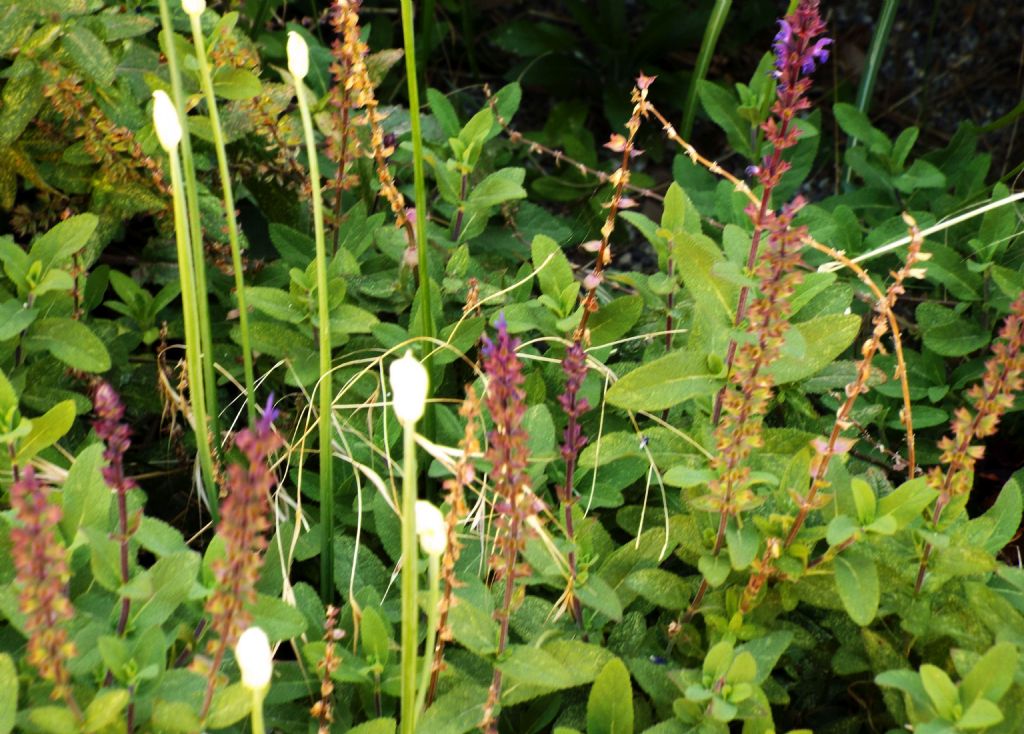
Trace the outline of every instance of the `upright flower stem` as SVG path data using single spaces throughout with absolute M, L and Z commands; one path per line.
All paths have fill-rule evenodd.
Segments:
M 212 518 L 215 522 L 219 519 L 217 487 L 214 481 L 213 462 L 208 433 L 207 416 L 204 407 L 206 403 L 205 388 L 200 367 L 201 340 L 195 281 L 193 277 L 193 252 L 189 245 L 189 232 L 184 198 L 182 169 L 177 152 L 169 152 L 170 159 L 177 254 L 179 265 L 179 274 L 182 296 L 182 306 L 185 336 L 186 370 L 192 399 L 197 448 L 199 453 L 200 464 L 206 486 L 206 494 Z
M 183 90 L 174 39 L 173 26 L 167 0 L 159 0 L 160 15 L 165 37 L 165 50 L 172 91 L 171 97 L 184 131 L 180 139 L 181 160 L 179 167 L 179 179 L 175 184 L 175 197 L 181 196 L 189 214 L 175 215 L 176 228 L 182 227 L 187 235 L 185 246 L 190 250 L 187 278 L 194 284 L 190 286 L 195 325 L 191 332 L 195 342 L 191 355 L 186 347 L 186 359 L 195 361 L 197 369 L 193 372 L 190 364 L 189 377 L 197 444 L 206 497 L 213 522 L 218 520 L 218 501 L 214 459 L 216 438 L 219 434 L 217 419 L 216 385 L 213 366 L 212 339 L 208 309 L 208 297 L 195 172 L 189 136 L 187 132 Z M 181 273 L 184 306 L 186 273 Z M 179 264 L 183 263 L 181 248 L 179 240 Z
M 417 491 L 417 464 L 416 457 L 415 424 L 405 423 L 403 427 L 403 477 L 401 538 L 402 552 L 401 597 L 402 622 L 401 631 L 401 734 L 415 734 L 417 713 L 417 702 L 416 698 L 417 678 L 416 673 L 419 611 L 417 601 L 418 569 L 418 557 L 415 510 Z
M 427 635 L 423 665 L 420 674 L 419 685 L 416 696 L 415 710 L 417 715 L 423 711 L 426 701 L 432 675 L 432 667 L 433 653 L 437 640 L 440 594 L 439 590 L 440 582 L 441 555 L 427 555 L 428 567 L 427 612 Z
M 227 223 L 239 316 L 239 321 L 248 422 L 252 424 L 256 420 L 255 385 L 252 351 L 250 344 L 249 318 L 246 300 L 244 276 L 231 177 L 227 159 L 226 148 L 214 91 L 211 72 L 206 52 L 199 14 L 190 14 L 190 21 L 199 69 L 201 84 L 207 103 L 222 186 L 225 216 Z
M 431 306 L 430 280 L 428 268 L 426 221 L 427 217 L 420 107 L 415 50 L 414 18 L 412 0 L 401 0 L 401 9 L 409 104 L 409 108 L 413 154 L 416 221 L 415 221 L 419 286 L 420 294 L 420 328 L 423 336 L 430 340 L 436 335 Z M 425 365 L 429 369 L 429 361 Z
M 331 367 L 331 339 L 324 218 L 317 151 L 311 115 L 302 79 L 295 79 L 296 90 L 306 143 L 313 208 L 317 278 L 320 385 L 319 383 L 319 436 L 318 445 L 320 457 L 321 568 L 320 591 L 325 604 L 333 595 L 333 565 L 334 490 L 331 442 L 331 422 L 333 393 Z

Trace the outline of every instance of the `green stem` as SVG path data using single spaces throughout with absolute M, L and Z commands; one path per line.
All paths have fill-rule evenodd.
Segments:
M 417 462 L 414 424 L 405 424 L 403 428 L 403 484 L 402 507 L 402 537 L 401 608 L 402 612 L 401 647 L 401 734 L 415 734 L 418 709 L 416 699 L 416 677 L 418 630 L 417 577 L 418 554 L 415 518 Z
M 205 403 L 204 385 L 200 373 L 200 339 L 198 325 L 198 312 L 193 272 L 192 251 L 188 243 L 189 235 L 183 189 L 183 175 L 177 151 L 169 153 L 171 172 L 176 244 L 182 297 L 182 306 L 185 334 L 186 370 L 192 396 L 193 412 L 201 469 L 205 474 L 208 470 L 212 478 L 212 458 L 209 451 L 209 444 L 201 438 L 207 434 L 206 414 L 202 407 Z M 217 519 L 217 494 L 215 485 L 210 481 L 207 494 L 213 519 Z
M 194 383 L 191 387 L 193 395 L 201 394 L 205 396 L 201 406 L 193 399 L 193 411 L 196 415 L 198 433 L 199 411 L 203 414 L 202 424 L 206 433 L 197 436 L 197 445 L 206 444 L 206 450 L 200 449 L 201 467 L 212 518 L 217 521 L 217 493 L 213 468 L 216 440 L 219 435 L 215 377 L 213 365 L 212 338 L 208 308 L 208 291 L 202 243 L 202 233 L 198 202 L 198 192 L 184 103 L 185 99 L 174 41 L 174 32 L 167 0 L 159 0 L 161 21 L 163 26 L 164 46 L 172 92 L 171 98 L 176 108 L 182 128 L 180 146 L 185 198 L 188 214 L 187 224 L 193 263 L 192 273 L 195 283 L 198 325 L 203 388 L 197 392 Z
M 312 119 L 305 93 L 305 87 L 301 80 L 295 79 L 296 90 L 306 144 L 313 204 L 317 274 L 319 353 L 319 437 L 318 446 L 320 455 L 321 573 L 320 593 L 324 603 L 329 603 L 333 597 L 333 543 L 334 509 L 333 464 L 331 444 L 331 425 L 333 396 L 331 366 L 331 341 L 326 249 L 323 210 L 317 149 L 315 143 Z
M 437 635 L 440 576 L 440 565 L 441 557 L 437 555 L 428 555 L 428 562 L 427 634 L 423 666 L 420 675 L 419 689 L 417 693 L 415 710 L 418 714 L 423 711 L 432 673 L 433 657 Z
M 899 4 L 899 0 L 884 0 L 881 12 L 875 28 L 869 48 L 863 74 L 858 87 L 855 103 L 856 108 L 862 113 L 867 114 L 871 98 L 889 38 L 894 18 Z M 857 138 L 849 137 L 847 144 L 847 149 L 855 147 L 859 142 Z M 850 182 L 852 175 L 852 170 L 847 166 L 846 175 L 846 180 Z
M 706 25 L 701 47 L 692 74 L 685 102 L 681 131 L 682 136 L 687 139 L 691 137 L 693 123 L 696 113 L 699 86 L 706 76 L 719 37 L 726 21 L 731 5 L 731 0 L 716 0 L 715 4 Z
M 416 220 L 415 224 L 418 259 L 418 272 L 420 295 L 421 335 L 427 337 L 427 344 L 436 336 L 431 307 L 430 279 L 428 270 L 426 222 L 428 217 L 426 205 L 426 194 L 424 174 L 423 146 L 420 117 L 420 106 L 418 89 L 412 2 L 408 0 L 401 0 L 401 7 L 410 119 L 413 153 Z M 425 359 L 424 365 L 430 372 L 430 364 Z
M 266 734 L 264 719 L 263 704 L 266 693 L 266 690 L 252 690 L 251 724 L 252 734 Z
M 190 15 L 190 20 L 203 92 L 206 98 L 222 186 L 225 216 L 227 223 L 239 316 L 240 337 L 243 360 L 244 381 L 248 422 L 251 426 L 256 420 L 253 358 L 250 343 L 249 316 L 246 302 L 244 277 L 232 185 L 225 144 L 215 97 L 210 67 L 207 57 L 199 14 Z

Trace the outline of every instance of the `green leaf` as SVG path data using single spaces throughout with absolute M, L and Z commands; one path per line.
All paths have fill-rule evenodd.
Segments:
M 731 147 L 750 161 L 755 157 L 750 142 L 750 124 L 744 121 L 737 111 L 737 101 L 732 93 L 713 83 L 705 80 L 701 80 L 698 89 L 699 98 L 704 109 L 708 115 L 726 134 Z
M 966 730 L 985 729 L 1003 721 L 1004 715 L 998 706 L 990 700 L 980 698 L 973 702 L 956 722 L 958 729 Z
M 65 707 L 53 706 L 38 706 L 29 710 L 28 720 L 32 726 L 32 731 L 39 731 L 45 734 L 79 734 L 81 730 L 79 724 L 69 709 Z
M 41 71 L 32 63 L 26 71 L 7 80 L 0 95 L 3 101 L 3 107 L 0 111 L 0 149 L 9 147 L 19 138 L 39 110 L 46 98 L 42 93 L 43 84 Z
M 675 234 L 680 233 L 701 234 L 700 214 L 682 187 L 674 181 L 665 193 L 663 214 L 661 221 L 661 227 Z
M 574 678 L 568 669 L 558 660 L 545 650 L 529 645 L 512 645 L 508 649 L 504 658 L 498 661 L 497 668 L 512 682 L 525 683 L 555 690 L 572 687 L 575 685 Z
M 477 724 L 482 720 L 484 704 L 487 698 L 487 687 L 459 681 L 451 690 L 443 694 L 430 706 L 419 720 L 417 726 L 417 734 L 463 734 L 468 731 L 477 729 Z
M 737 648 L 736 652 L 746 652 L 753 656 L 756 663 L 757 673 L 751 683 L 760 684 L 767 680 L 781 657 L 793 640 L 795 634 L 790 631 L 776 631 L 757 637 Z
M 925 346 L 937 354 L 948 357 L 957 357 L 967 355 L 984 347 L 989 343 L 990 335 L 975 322 L 962 319 L 952 310 L 932 302 L 924 302 L 917 307 L 916 318 L 921 331 Z
M 940 716 L 949 720 L 955 720 L 955 709 L 960 702 L 957 687 L 943 670 L 934 665 L 928 663 L 921 665 L 919 672 L 922 685 L 932 704 Z
M 624 663 L 618 658 L 613 658 L 604 667 L 593 684 L 587 706 L 587 734 L 633 734 L 634 728 L 633 694 L 629 673 Z
M 930 701 L 921 681 L 921 676 L 913 671 L 906 669 L 899 669 L 882 672 L 875 677 L 876 684 L 880 686 L 896 688 L 907 694 L 917 707 L 924 708 L 930 706 Z
M 252 616 L 252 626 L 258 626 L 264 630 L 271 642 L 296 638 L 303 634 L 306 629 L 306 619 L 297 608 L 276 597 L 260 594 L 255 604 L 251 608 Z
M 121 588 L 124 596 L 133 600 L 131 610 L 133 627 L 140 629 L 161 625 L 189 598 L 197 580 L 200 563 L 200 556 L 192 550 L 159 558 L 154 565 L 142 573 L 138 574 Z
M 117 65 L 103 42 L 82 23 L 73 23 L 66 31 L 61 43 L 62 48 L 71 60 L 74 67 L 88 79 L 102 86 L 108 86 L 114 83 Z
M 455 640 L 477 655 L 485 656 L 496 652 L 499 630 L 493 616 L 474 604 L 467 600 L 457 597 L 458 601 L 449 610 L 448 622 Z
M 946 287 L 952 295 L 961 300 L 975 301 L 982 300 L 984 287 L 982 278 L 979 274 L 971 272 L 966 266 L 963 256 L 953 249 L 934 241 L 929 240 L 924 250 L 931 254 L 931 259 L 925 263 L 928 279 L 936 281 Z
M 0 304 L 0 342 L 9 340 L 22 333 L 37 318 L 38 310 L 34 308 L 26 308 L 14 298 Z
M 571 266 L 558 243 L 545 235 L 536 235 L 531 244 L 531 255 L 534 269 L 538 269 L 537 278 L 542 293 L 548 296 L 557 303 L 561 303 L 562 293 L 566 288 L 574 283 L 574 278 Z
M 867 115 L 852 105 L 845 103 L 837 103 L 833 107 L 835 117 L 843 132 L 865 144 L 872 153 L 885 156 L 891 151 L 891 143 L 886 135 L 880 130 L 871 125 Z
M 734 570 L 743 570 L 749 567 L 756 556 L 760 546 L 761 535 L 756 526 L 751 522 L 747 522 L 740 526 L 737 520 L 734 518 L 729 520 L 726 529 L 726 537 L 727 549 L 731 565 Z
M 225 728 L 241 720 L 249 715 L 253 701 L 252 692 L 240 683 L 235 683 L 216 691 L 213 697 L 209 711 L 205 720 L 206 728 L 211 729 L 218 729 Z
M 85 710 L 85 721 L 82 728 L 86 732 L 97 732 L 113 724 L 122 718 L 122 712 L 130 701 L 129 691 L 122 689 L 105 689 L 100 691 Z
M 687 350 L 679 350 L 642 365 L 624 376 L 610 387 L 607 393 L 608 403 L 629 410 L 659 410 L 669 408 L 692 398 L 713 395 L 721 385 L 721 380 L 709 372 L 707 356 Z
M 393 718 L 379 718 L 364 723 L 347 730 L 346 734 L 395 734 L 397 723 Z
M 860 328 L 861 320 L 857 315 L 830 314 L 792 325 L 790 329 L 795 329 L 804 343 L 812 347 L 799 357 L 784 354 L 769 367 L 777 385 L 798 381 L 814 375 L 832 362 L 852 343 Z
M 444 135 L 449 138 L 458 136 L 460 129 L 459 119 L 453 106 L 445 94 L 433 88 L 428 88 L 427 93 L 428 104 L 433 115 L 440 126 Z
M 980 547 L 994 556 L 1005 547 L 1014 537 L 1020 525 L 1022 513 L 1022 497 L 1019 481 L 1016 474 L 1003 487 L 995 503 L 981 516 L 968 522 L 967 533 L 971 545 Z
M 584 605 L 596 610 L 613 621 L 621 621 L 623 612 L 621 603 L 615 591 L 606 581 L 596 574 L 589 574 L 585 582 L 579 584 L 576 589 L 577 596 Z
M 986 699 L 991 702 L 998 702 L 1005 694 L 1013 683 L 1014 672 L 1017 668 L 1019 656 L 1016 646 L 1010 642 L 1000 642 L 991 647 L 974 665 L 963 679 L 960 688 L 962 704 L 969 706 L 979 699 Z
M 214 94 L 220 98 L 230 100 L 246 100 L 259 96 L 263 90 L 258 76 L 247 69 L 225 66 L 218 69 L 213 76 Z
M 872 559 L 853 548 L 838 555 L 834 560 L 835 580 L 838 593 L 845 609 L 853 621 L 862 626 L 868 625 L 875 618 L 880 600 L 880 588 L 876 565 Z
M 159 733 L 188 734 L 202 730 L 202 725 L 195 710 L 185 702 L 158 700 L 154 705 L 150 723 Z
M 468 206 L 478 208 L 492 207 L 505 202 L 524 198 L 528 195 L 522 184 L 525 177 L 525 168 L 504 168 L 489 175 L 472 189 L 467 202 Z
M 929 189 L 944 188 L 946 184 L 946 177 L 937 167 L 923 159 L 916 159 L 909 169 L 893 179 L 893 185 L 902 192 L 908 194 L 920 189 Z
M 731 570 L 731 565 L 728 559 L 721 555 L 715 556 L 706 554 L 701 556 L 698 562 L 698 568 L 707 581 L 712 588 L 716 588 L 725 582 Z
M 73 424 L 76 412 L 73 399 L 60 402 L 42 416 L 32 419 L 32 428 L 28 435 L 19 442 L 16 458 L 17 463 L 23 466 L 33 457 L 41 451 L 55 443 L 68 432 Z
M 690 584 L 686 583 L 679 575 L 659 568 L 648 568 L 634 571 L 627 576 L 624 583 L 626 587 L 638 594 L 648 601 L 660 607 L 672 610 L 683 610 L 689 605 L 693 590 Z
M 67 259 L 85 247 L 93 236 L 99 224 L 99 218 L 93 213 L 83 213 L 69 218 L 55 225 L 42 235 L 33 241 L 29 254 L 30 258 L 41 261 L 43 271 L 47 270 L 55 264 Z
M 385 665 L 390 661 L 392 640 L 390 629 L 385 619 L 372 607 L 368 607 L 363 613 L 360 625 L 360 633 L 363 643 L 366 659 L 372 662 Z
M 94 443 L 80 452 L 70 469 L 63 486 L 63 507 L 61 527 L 64 536 L 69 542 L 74 539 L 81 525 L 106 527 L 110 502 L 112 495 L 103 478 L 101 471 L 105 463 L 103 459 L 104 445 L 100 443 Z
M 68 318 L 47 318 L 35 320 L 24 337 L 23 346 L 27 352 L 48 351 L 59 360 L 73 368 L 86 372 L 101 373 L 111 369 L 110 357 L 105 345 L 84 323 Z
M 246 298 L 251 307 L 279 321 L 294 324 L 300 323 L 309 317 L 309 311 L 301 301 L 282 289 L 270 287 L 250 286 L 245 288 Z
M 895 519 L 899 530 L 921 516 L 924 509 L 930 505 L 938 495 L 938 491 L 928 486 L 926 478 L 920 477 L 908 481 L 878 501 L 877 517 L 891 516 Z
M 672 251 L 675 263 L 686 287 L 695 300 L 703 304 L 724 328 L 731 328 L 739 289 L 733 284 L 713 273 L 714 265 L 725 261 L 725 257 L 714 242 L 706 236 L 689 233 L 681 234 L 673 234 Z
M 17 709 L 17 705 L 19 686 L 17 672 L 11 656 L 3 652 L 0 656 L 0 734 L 9 734 L 13 731 Z
M 643 296 L 622 296 L 602 305 L 598 311 L 592 314 L 589 322 L 590 342 L 593 347 L 598 347 L 613 341 L 623 336 L 636 324 L 643 312 Z

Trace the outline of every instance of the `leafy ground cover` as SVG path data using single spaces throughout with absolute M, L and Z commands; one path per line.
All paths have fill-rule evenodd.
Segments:
M 544 11 L 449 2 L 309 5 L 54 0 L 0 5 L 0 263 L 0 560 L 0 732 L 341 731 L 355 734 L 792 732 L 1018 732 L 1024 723 L 1024 581 L 1018 548 L 1022 511 L 1018 395 L 1024 383 L 1024 280 L 1013 134 L 1021 107 L 985 99 L 986 119 L 915 125 L 872 85 L 895 74 L 888 39 L 921 14 L 885 2 L 856 82 L 831 74 L 849 12 L 814 2 L 711 3 L 681 20 L 675 3 L 566 2 Z M 951 88 L 943 69 L 933 93 Z

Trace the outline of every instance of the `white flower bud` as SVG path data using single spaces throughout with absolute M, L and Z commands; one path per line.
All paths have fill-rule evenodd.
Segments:
M 407 351 L 403 357 L 391 363 L 389 372 L 393 408 L 400 422 L 410 425 L 416 423 L 424 414 L 428 388 L 428 374 L 422 364 L 412 355 L 411 351 Z
M 264 631 L 258 627 L 249 627 L 240 636 L 235 648 L 235 657 L 241 672 L 242 684 L 247 688 L 254 691 L 262 691 L 270 685 L 272 670 L 272 654 L 268 638 Z
M 440 510 L 432 503 L 419 499 L 415 504 L 416 528 L 422 552 L 429 556 L 440 556 L 445 552 L 447 543 L 447 530 L 444 518 Z
M 309 67 L 309 56 L 308 45 L 302 36 L 294 31 L 289 32 L 286 46 L 288 69 L 296 80 L 302 80 L 307 75 Z
M 153 120 L 157 136 L 162 147 L 169 154 L 175 150 L 182 137 L 182 127 L 175 106 L 166 93 L 161 90 L 156 90 L 153 94 L 154 105 L 153 110 Z
M 202 14 L 206 8 L 206 0 L 182 0 L 181 3 L 183 9 L 186 14 L 190 16 L 197 16 Z

